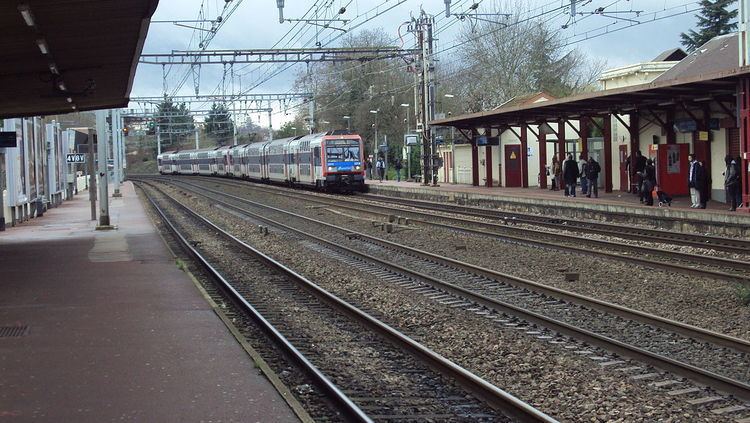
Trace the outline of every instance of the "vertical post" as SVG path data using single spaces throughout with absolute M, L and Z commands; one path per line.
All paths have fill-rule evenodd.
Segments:
M 111 109 L 112 135 L 112 148 L 113 170 L 113 182 L 114 188 L 113 193 L 113 197 L 121 197 L 120 187 L 121 179 L 121 158 L 120 153 L 121 151 L 120 146 L 122 134 L 122 129 L 119 109 Z
M 584 159 L 588 160 L 588 143 L 590 122 L 590 118 L 586 116 L 580 118 L 579 124 L 579 128 L 581 141 L 581 154 L 583 155 Z
M 472 186 L 479 186 L 479 172 L 478 165 L 479 167 L 478 152 L 478 148 L 476 144 L 477 133 L 476 130 L 472 130 L 472 139 L 470 140 L 472 157 Z
M 528 180 L 528 128 L 525 123 L 520 126 L 521 162 L 522 187 L 527 189 L 529 185 Z M 500 154 L 504 154 L 502 150 Z
M 603 117 L 603 133 L 604 155 L 605 181 L 605 192 L 610 193 L 612 192 L 612 174 L 613 170 L 612 165 L 612 141 L 611 130 L 612 116 L 608 114 Z
M 743 207 L 741 210 L 745 212 L 750 212 L 750 172 L 748 168 L 750 165 L 750 78 L 742 78 L 738 86 L 739 109 L 738 113 L 740 128 L 740 150 L 741 160 L 738 164 L 740 171 L 742 183 L 741 188 L 741 199 Z M 745 4 L 745 0 L 741 0 L 740 4 Z M 750 12 L 745 9 L 745 13 Z
M 97 145 L 97 152 L 99 183 L 98 189 L 99 205 L 99 227 L 106 227 L 110 225 L 109 215 L 108 192 L 107 148 L 109 137 L 106 119 L 108 110 L 96 110 Z
M 630 171 L 631 175 L 635 173 L 637 159 L 636 152 L 640 150 L 639 147 L 639 130 L 640 126 L 639 119 L 639 114 L 636 112 L 634 112 L 629 114 L 629 129 L 631 158 L 630 167 Z M 635 194 L 637 191 L 637 187 L 633 186 L 634 181 L 631 181 L 631 188 Z
M 88 156 L 87 158 L 88 162 L 87 169 L 89 181 L 88 185 L 91 213 L 91 220 L 96 220 L 97 213 L 96 211 L 97 191 L 96 168 L 94 137 L 94 131 L 88 130 Z
M 487 188 L 491 188 L 493 186 L 492 175 L 492 146 L 488 144 L 485 148 L 485 160 L 486 180 L 486 184 L 485 184 Z
M 747 31 L 750 26 L 750 0 L 739 0 L 739 17 L 738 21 L 739 27 L 739 67 L 750 65 L 750 41 L 747 35 Z
M 200 149 L 199 133 L 199 129 L 196 125 L 194 132 L 195 140 L 195 148 L 196 150 Z
M 157 155 L 160 155 L 161 153 L 161 143 L 160 130 L 160 126 L 157 122 L 155 133 L 156 131 L 157 149 Z
M 547 189 L 546 164 L 547 157 L 546 144 L 546 134 L 541 131 L 541 126 L 538 126 L 537 131 L 538 131 L 539 161 L 539 183 L 540 189 Z M 550 168 L 550 172 L 554 172 L 554 169 Z
M 269 139 L 269 141 L 273 141 L 273 135 L 272 116 L 272 109 L 269 108 L 268 111 Z
M 666 113 L 665 129 L 666 135 L 666 144 L 676 144 L 676 134 L 674 128 L 675 111 L 674 108 L 669 108 Z
M 6 176 L 5 171 L 0 171 L 0 232 L 5 231 L 5 218 L 4 211 L 3 192 L 5 188 L 6 180 Z M 5 148 L 0 148 L 0 163 L 3 163 L 2 169 L 5 169 Z
M 561 164 L 565 162 L 566 156 L 566 144 L 565 127 L 565 123 L 563 119 L 559 119 L 558 122 L 557 134 L 558 140 L 557 139 L 558 149 L 558 158 Z

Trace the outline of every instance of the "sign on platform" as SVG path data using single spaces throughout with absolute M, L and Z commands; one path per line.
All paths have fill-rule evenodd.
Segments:
M 81 153 L 72 153 L 70 154 L 66 154 L 66 162 L 75 164 L 80 163 L 85 163 L 86 161 L 86 155 Z

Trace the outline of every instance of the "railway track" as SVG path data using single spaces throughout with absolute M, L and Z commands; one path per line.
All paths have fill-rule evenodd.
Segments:
M 420 293 L 461 306 L 472 308 L 479 306 L 479 311 L 496 313 L 494 320 L 502 324 L 525 328 L 535 324 L 630 358 L 634 359 L 691 379 L 744 399 L 750 399 L 750 387 L 747 383 L 750 374 L 744 375 L 744 382 L 665 356 L 690 346 L 693 340 L 676 340 L 675 333 L 685 334 L 699 340 L 725 346 L 741 353 L 733 359 L 740 358 L 739 368 L 746 368 L 749 342 L 610 304 L 558 290 L 446 258 L 424 253 L 364 234 L 265 205 L 186 182 L 179 182 L 175 184 L 207 198 L 227 211 L 244 215 L 299 234 L 325 247 L 390 270 L 396 274 L 407 277 L 402 283 Z M 647 329 L 645 337 L 651 339 L 651 349 L 657 349 L 669 344 L 677 344 L 676 349 L 663 355 L 617 340 L 613 333 L 627 333 L 630 329 L 620 321 L 612 321 L 612 315 L 626 316 L 636 322 L 646 322 L 656 330 Z M 352 249 L 343 243 L 325 239 L 269 218 L 269 211 L 304 221 L 308 228 L 311 223 L 340 232 L 358 245 L 367 245 L 365 251 Z M 733 358 L 724 349 L 718 348 L 712 351 L 700 349 L 697 354 L 703 356 L 715 354 L 719 359 L 718 366 Z M 571 300 L 611 314 L 610 316 L 593 314 L 591 309 L 571 310 Z M 590 322 L 609 319 L 610 323 L 597 327 L 595 332 L 579 322 L 587 317 Z M 264 210 L 262 215 L 228 203 L 227 199 Z M 699 388 L 673 389 L 676 393 L 692 394 Z M 658 387 L 674 386 L 677 382 L 668 380 L 656 382 Z M 631 377 L 648 379 L 656 377 L 653 373 L 639 373 Z M 416 258 L 420 262 L 416 269 L 412 265 L 408 268 L 393 263 L 414 263 Z M 608 365 L 621 364 L 623 360 L 611 359 Z M 665 328 L 673 333 L 659 333 L 657 328 Z M 653 340 L 661 338 L 665 341 L 661 347 Z M 743 406 L 731 405 L 726 409 Z M 433 275 L 446 275 L 439 279 Z
M 694 234 L 608 223 L 556 218 L 552 217 L 466 206 L 430 202 L 426 201 L 369 194 L 362 197 L 377 201 L 436 211 L 441 211 L 497 220 L 514 219 L 519 223 L 525 223 L 562 230 L 573 230 L 610 236 L 623 237 L 630 237 L 653 242 L 667 243 L 703 248 L 708 248 L 733 253 L 746 254 L 750 249 L 750 241 L 743 239 Z
M 555 421 L 548 416 L 435 353 L 353 305 L 342 300 L 285 266 L 243 242 L 155 186 L 145 182 L 147 197 L 171 231 L 201 264 L 220 282 L 223 289 L 276 339 L 316 381 L 339 406 L 345 421 L 389 421 L 395 419 L 421 420 L 481 421 Z M 350 361 L 357 357 L 371 359 L 373 368 L 381 377 L 359 374 Z M 178 214 L 167 212 L 147 191 L 157 192 Z M 474 396 L 469 396 L 452 383 L 460 385 Z M 311 319 L 310 328 L 301 316 Z M 377 356 L 370 354 L 373 350 L 379 352 Z M 443 378 L 453 381 L 446 384 Z
M 421 224 L 514 242 L 602 257 L 681 273 L 694 276 L 712 278 L 729 281 L 750 287 L 750 262 L 702 254 L 687 253 L 667 249 L 625 244 L 620 242 L 593 239 L 562 233 L 558 233 L 515 226 L 516 220 L 501 220 L 505 223 L 483 222 L 456 216 L 443 215 L 417 210 L 396 208 L 374 203 L 366 203 L 316 194 L 302 194 L 297 191 L 284 190 L 269 188 L 232 180 L 218 180 L 223 184 L 263 191 L 275 195 L 301 199 L 319 204 L 335 205 L 337 208 L 366 213 L 383 217 L 396 214 L 410 218 L 413 223 Z M 216 179 L 200 179 L 214 184 Z

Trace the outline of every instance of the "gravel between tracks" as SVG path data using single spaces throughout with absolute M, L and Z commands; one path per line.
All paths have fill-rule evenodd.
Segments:
M 525 278 L 686 323 L 750 340 L 750 308 L 741 304 L 738 298 L 736 284 L 729 282 L 680 274 L 612 260 L 516 244 L 480 236 L 432 228 L 421 228 L 387 235 L 367 224 L 355 225 L 357 230 L 385 237 L 389 240 L 516 276 Z M 314 210 L 299 207 L 299 201 L 260 193 L 249 188 L 212 184 L 202 181 L 196 181 L 214 189 L 218 188 L 230 193 L 311 217 L 319 218 Z M 565 281 L 564 272 L 580 272 L 580 279 L 576 281 Z
M 726 421 L 718 416 L 696 410 L 677 398 L 659 394 L 642 383 L 628 381 L 627 376 L 604 370 L 590 360 L 571 355 L 558 347 L 531 339 L 524 334 L 489 326 L 487 321 L 473 314 L 438 304 L 403 289 L 376 281 L 369 275 L 335 261 L 327 261 L 325 266 L 320 265 L 320 256 L 299 244 L 295 236 L 273 233 L 266 237 L 259 236 L 257 230 L 246 222 L 210 207 L 197 197 L 183 196 L 190 205 L 252 244 L 282 261 L 291 264 L 296 269 L 339 295 L 375 310 L 391 324 L 418 338 L 428 346 L 561 420 L 580 421 Z

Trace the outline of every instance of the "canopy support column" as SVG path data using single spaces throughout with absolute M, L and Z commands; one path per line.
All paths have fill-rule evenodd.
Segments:
M 603 127 L 602 129 L 603 135 L 605 181 L 605 193 L 611 193 L 613 189 L 612 182 L 612 174 L 613 170 L 612 163 L 612 134 L 611 136 L 612 119 L 611 115 L 609 113 L 603 117 Z
M 528 129 L 526 124 L 522 124 L 520 131 L 521 157 L 522 188 L 529 188 L 528 175 Z M 500 154 L 503 154 L 502 150 Z

